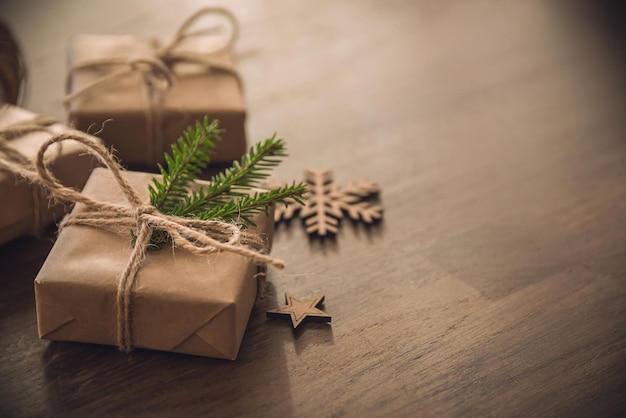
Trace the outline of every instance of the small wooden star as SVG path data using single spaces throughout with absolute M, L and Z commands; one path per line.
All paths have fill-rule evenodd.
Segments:
M 299 299 L 286 292 L 285 295 L 287 305 L 279 308 L 270 310 L 266 312 L 267 318 L 280 318 L 286 315 L 290 316 L 294 329 L 298 327 L 305 319 L 318 322 L 331 322 L 331 316 L 319 309 L 317 307 L 323 303 L 324 299 L 324 295 L 316 297 L 312 299 Z

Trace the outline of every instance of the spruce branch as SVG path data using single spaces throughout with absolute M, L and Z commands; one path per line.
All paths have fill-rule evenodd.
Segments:
M 218 129 L 218 121 L 214 120 L 210 124 L 206 115 L 202 122 L 197 121 L 194 127 L 190 126 L 184 131 L 182 136 L 171 146 L 172 156 L 165 154 L 167 169 L 158 163 L 158 168 L 162 176 L 162 181 L 152 178 L 153 184 L 149 186 L 151 204 L 164 213 L 170 212 L 178 205 L 179 201 L 187 196 L 189 187 L 197 177 L 200 172 L 205 169 L 210 161 L 210 156 L 214 150 L 217 141 L 219 141 L 222 130 Z
M 246 212 L 248 205 L 254 204 L 243 190 L 258 186 L 260 182 L 268 178 L 271 173 L 271 169 L 279 164 L 282 157 L 287 157 L 284 141 L 275 135 L 252 146 L 247 154 L 242 157 L 241 162 L 235 161 L 231 167 L 211 178 L 209 185 L 199 188 L 181 201 L 177 207 L 173 209 L 172 214 L 176 216 L 186 216 L 193 215 L 203 219 L 209 219 L 214 213 L 220 213 L 219 207 L 231 203 L 234 198 L 247 199 L 241 202 L 241 212 Z M 294 193 L 301 193 L 294 189 Z M 261 192 L 260 198 L 264 197 Z
M 253 224 L 252 217 L 255 213 L 266 212 L 270 205 L 278 203 L 286 204 L 288 200 L 294 199 L 299 202 L 307 189 L 304 183 L 293 183 L 276 189 L 251 193 L 249 189 L 259 186 L 260 182 L 268 178 L 272 169 L 280 163 L 282 158 L 287 156 L 284 141 L 273 136 L 252 146 L 247 154 L 223 172 L 213 176 L 207 185 L 198 185 L 195 181 L 200 173 L 208 164 L 221 132 L 216 121 L 209 123 L 206 116 L 202 123 L 196 122 L 195 127 L 189 127 L 172 147 L 172 155 L 165 154 L 166 166 L 158 165 L 162 180 L 154 179 L 149 187 L 151 204 L 163 213 L 183 217 L 191 217 L 204 220 L 213 219 L 234 222 L 241 220 L 249 224 Z M 156 233 L 153 237 L 153 243 L 163 242 L 163 238 Z
M 251 195 L 247 194 L 243 194 L 237 200 L 230 200 L 218 205 L 214 205 L 197 216 L 201 219 L 219 219 L 235 221 L 240 219 L 249 224 L 254 224 L 250 217 L 254 214 L 261 212 L 266 212 L 271 204 L 287 204 L 287 199 L 293 199 L 300 203 L 303 203 L 300 197 L 307 191 L 305 184 L 297 184 L 294 182 L 293 184 L 262 192 L 257 192 Z

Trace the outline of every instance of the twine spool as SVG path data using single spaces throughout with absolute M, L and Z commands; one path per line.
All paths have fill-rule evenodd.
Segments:
M 18 104 L 22 98 L 22 89 L 26 76 L 26 69 L 22 53 L 14 35 L 8 26 L 2 21 L 0 21 L 0 103 L 5 102 L 5 103 Z

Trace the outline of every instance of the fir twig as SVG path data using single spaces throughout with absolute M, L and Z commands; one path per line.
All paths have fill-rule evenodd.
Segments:
M 213 177 L 207 186 L 199 186 L 194 182 L 199 174 L 209 163 L 211 154 L 215 148 L 215 142 L 219 140 L 221 131 L 216 121 L 209 124 L 206 116 L 202 123 L 197 122 L 194 128 L 190 126 L 176 143 L 172 145 L 172 156 L 165 154 L 167 168 L 158 165 L 163 180 L 153 179 L 153 184 L 149 186 L 151 203 L 161 212 L 175 216 L 192 217 L 204 220 L 213 219 L 228 221 L 242 220 L 246 223 L 253 224 L 251 216 L 262 211 L 266 212 L 269 206 L 276 203 L 286 204 L 288 199 L 294 199 L 299 202 L 307 187 L 302 183 L 287 185 L 273 190 L 249 193 L 248 189 L 256 187 L 269 176 L 272 168 L 279 164 L 282 158 L 287 156 L 284 141 L 273 136 L 253 146 L 247 154 L 242 157 L 241 162 L 234 162 L 231 167 Z
M 303 204 L 300 196 L 306 192 L 306 186 L 303 184 L 294 184 L 281 187 L 264 192 L 257 192 L 251 195 L 247 194 L 242 195 L 236 200 L 230 200 L 218 205 L 214 205 L 198 215 L 200 219 L 216 219 L 233 220 L 242 219 L 245 223 L 253 224 L 250 216 L 256 213 L 263 212 L 267 212 L 268 207 L 272 204 L 287 204 L 286 200 L 290 198 L 294 199 L 299 203 Z
M 218 127 L 218 121 L 214 120 L 210 125 L 206 116 L 202 122 L 196 122 L 195 127 L 190 126 L 172 146 L 172 156 L 165 154 L 167 169 L 158 163 L 158 168 L 162 176 L 162 182 L 153 177 L 153 185 L 149 185 L 151 204 L 164 213 L 170 213 L 177 207 L 179 202 L 187 196 L 189 187 L 203 169 L 207 167 L 210 160 L 210 156 L 214 150 L 216 142 L 220 140 L 221 131 Z
M 249 153 L 243 156 L 240 162 L 235 161 L 231 167 L 211 178 L 209 185 L 192 192 L 189 196 L 180 201 L 177 207 L 172 210 L 172 214 L 176 216 L 185 216 L 194 215 L 202 219 L 210 219 L 215 213 L 219 213 L 222 205 L 231 203 L 234 197 L 244 198 L 249 195 L 242 193 L 241 189 L 256 187 L 261 181 L 269 177 L 271 169 L 280 163 L 280 158 L 287 156 L 283 139 L 278 139 L 274 136 L 251 147 Z M 245 212 L 248 205 L 255 203 L 246 198 L 246 205 L 242 205 L 241 210 Z

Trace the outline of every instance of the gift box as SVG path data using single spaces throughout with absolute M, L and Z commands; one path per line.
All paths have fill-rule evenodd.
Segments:
M 227 359 L 236 358 L 257 293 L 258 263 L 242 255 L 226 252 L 197 255 L 182 249 L 165 248 L 157 251 L 148 251 L 138 271 L 131 295 L 132 329 L 132 346 Z M 127 264 L 133 247 L 129 227 L 109 227 L 105 229 L 91 226 L 70 225 L 64 227 L 35 281 L 35 289 L 39 334 L 42 339 L 74 341 L 109 345 L 116 345 L 117 322 L 116 295 L 120 274 Z M 95 169 L 81 193 L 95 200 L 123 204 L 125 199 L 109 170 Z M 154 175 L 128 171 L 123 174 L 144 200 L 149 194 L 147 187 Z M 248 231 L 263 236 L 271 244 L 273 218 L 271 213 L 255 215 L 255 227 L 250 227 Z M 75 214 L 84 211 L 84 204 L 77 204 L 74 209 Z
M 0 245 L 23 235 L 37 235 L 47 225 L 54 220 L 61 218 L 67 209 L 63 204 L 51 205 L 45 193 L 38 186 L 30 184 L 18 175 L 6 170 L 0 170 L 0 241 Z M 68 131 L 69 128 L 61 124 L 48 121 L 42 123 L 43 118 L 16 106 L 6 104 L 0 107 L 0 157 L 24 164 L 34 159 L 41 144 L 57 133 Z M 90 158 L 78 158 L 83 149 L 77 144 L 55 145 L 49 154 L 51 166 L 60 179 L 66 185 L 80 189 L 85 183 L 96 162 Z M 29 122 L 28 125 L 37 125 L 41 129 L 24 129 L 24 123 Z
M 180 32 L 171 43 L 166 45 L 154 38 L 126 35 L 75 35 L 69 41 L 69 68 L 66 101 L 70 123 L 86 132 L 105 127 L 99 135 L 107 145 L 114 147 L 123 164 L 139 167 L 151 167 L 164 161 L 163 155 L 184 129 L 206 115 L 211 119 L 218 119 L 225 132 L 212 157 L 213 163 L 229 163 L 241 157 L 247 150 L 244 124 L 246 114 L 241 81 L 236 69 L 229 41 L 219 34 L 211 33 L 207 35 L 195 33 L 188 35 Z M 202 11 L 183 24 L 181 31 L 202 15 Z M 232 24 L 237 24 L 229 13 L 225 16 L 231 18 Z M 211 9 L 209 15 L 216 11 Z

